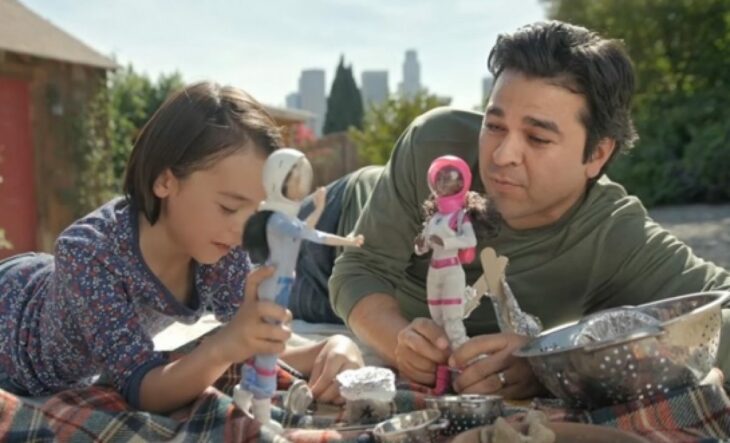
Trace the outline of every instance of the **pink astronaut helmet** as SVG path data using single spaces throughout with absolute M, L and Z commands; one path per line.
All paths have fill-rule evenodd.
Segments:
M 428 170 L 428 183 L 431 190 L 436 196 L 436 203 L 439 212 L 443 214 L 454 212 L 464 207 L 465 197 L 470 188 L 472 180 L 472 175 L 468 165 L 464 160 L 456 156 L 450 155 L 446 155 L 437 158 L 432 162 Z M 447 195 L 440 195 L 437 189 L 437 181 L 439 177 L 439 173 L 448 168 L 452 171 L 449 178 L 455 180 L 461 179 L 462 183 L 461 189 Z

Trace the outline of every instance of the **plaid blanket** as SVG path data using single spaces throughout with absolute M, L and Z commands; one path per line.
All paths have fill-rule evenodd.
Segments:
M 234 366 L 191 404 L 169 415 L 158 415 L 132 409 L 115 390 L 104 386 L 93 386 L 85 389 L 64 391 L 41 402 L 19 397 L 0 390 L 0 442 L 28 441 L 33 442 L 131 442 L 135 441 L 216 442 L 226 441 L 249 442 L 354 442 L 363 443 L 375 441 L 370 431 L 343 429 L 344 409 L 330 405 L 314 405 L 308 415 L 287 414 L 282 408 L 273 408 L 272 417 L 287 429 L 280 436 L 262 427 L 234 405 L 230 395 L 239 378 L 239 368 Z M 676 391 L 649 399 L 592 411 L 567 410 L 553 401 L 535 400 L 531 406 L 546 411 L 552 420 L 573 421 L 609 426 L 636 433 L 653 442 L 710 442 L 730 438 L 730 400 L 722 388 L 715 385 L 705 385 Z M 393 414 L 423 409 L 430 390 L 421 386 L 401 382 L 391 409 Z M 295 378 L 290 372 L 280 369 L 278 383 L 279 390 L 286 390 Z M 510 416 L 511 421 L 520 421 L 521 413 Z M 281 405 L 281 391 L 274 401 Z
M 681 390 L 640 401 L 592 411 L 587 414 L 587 423 L 611 426 L 639 434 L 651 441 L 679 443 L 684 442 L 711 442 L 730 438 L 730 400 L 721 386 L 712 384 Z

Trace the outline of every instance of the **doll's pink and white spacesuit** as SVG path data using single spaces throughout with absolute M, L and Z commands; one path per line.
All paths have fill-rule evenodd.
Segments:
M 422 255 L 431 250 L 432 254 L 427 279 L 427 299 L 429 310 L 434 321 L 444 328 L 454 350 L 468 340 L 463 322 L 466 287 L 465 274 L 461 264 L 473 261 L 477 240 L 470 220 L 466 213 L 466 200 L 472 180 L 471 172 L 465 161 L 457 157 L 448 155 L 434 159 L 428 171 L 428 183 L 434 197 L 437 211 L 424 222 L 424 230 L 417 238 L 415 244 L 415 254 Z

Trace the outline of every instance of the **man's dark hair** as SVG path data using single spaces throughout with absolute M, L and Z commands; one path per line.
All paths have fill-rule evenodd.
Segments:
M 240 89 L 208 82 L 202 82 L 188 86 L 167 99 L 144 126 L 134 146 L 127 166 L 124 184 L 124 192 L 128 200 L 145 214 L 148 221 L 153 225 L 160 217 L 161 201 L 153 192 L 154 182 L 162 172 L 168 169 L 178 178 L 183 178 L 195 171 L 203 169 L 218 160 L 238 150 L 255 148 L 264 158 L 282 145 L 281 136 L 272 118 L 256 100 Z
M 616 145 L 611 157 L 606 163 L 597 178 L 601 175 L 618 152 L 629 150 L 637 139 L 631 116 L 631 103 L 635 85 L 635 75 L 631 61 L 622 44 L 616 40 L 602 38 L 596 33 L 581 27 L 557 21 L 549 21 L 527 25 L 510 34 L 500 34 L 488 58 L 488 67 L 495 79 L 506 70 L 517 71 L 529 77 L 545 78 L 574 93 L 583 95 L 586 99 L 587 107 L 580 117 L 587 131 L 587 136 L 583 158 L 585 162 L 591 159 L 601 139 L 608 138 L 615 140 Z

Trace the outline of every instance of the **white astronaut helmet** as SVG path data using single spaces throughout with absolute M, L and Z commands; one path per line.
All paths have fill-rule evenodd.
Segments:
M 301 201 L 311 190 L 313 175 L 311 165 L 305 155 L 300 151 L 290 148 L 282 148 L 269 155 L 264 165 L 262 177 L 266 195 L 266 199 L 259 205 L 259 210 L 265 210 L 281 212 L 291 217 L 296 217 L 300 209 Z M 284 188 L 288 188 L 285 196 Z M 293 193 L 294 199 L 290 198 Z

